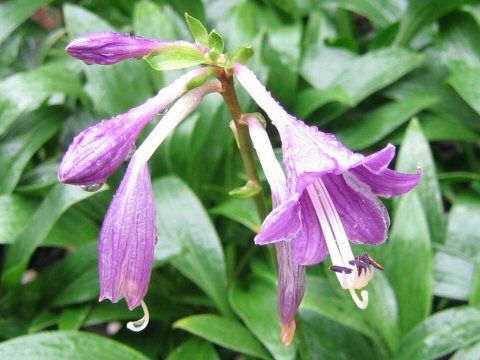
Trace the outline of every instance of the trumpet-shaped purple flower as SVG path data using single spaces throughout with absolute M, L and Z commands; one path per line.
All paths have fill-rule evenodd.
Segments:
M 342 287 L 349 290 L 357 306 L 364 309 L 368 304 L 368 293 L 363 290 L 361 300 L 354 290 L 363 288 L 373 276 L 374 263 L 369 257 L 363 259 L 354 257 L 349 242 L 357 244 L 380 244 L 386 240 L 390 219 L 387 211 L 377 195 L 388 197 L 403 194 L 411 190 L 418 184 L 421 174 L 404 174 L 388 169 L 396 149 L 391 145 L 367 157 L 347 149 L 335 136 L 322 132 L 315 127 L 307 125 L 289 114 L 279 105 L 251 71 L 242 64 L 235 64 L 234 72 L 239 81 L 260 107 L 264 110 L 278 130 L 281 138 L 284 161 L 288 174 L 287 185 L 291 196 L 268 216 L 255 240 L 257 244 L 267 244 L 286 240 L 291 242 L 293 259 L 297 264 L 310 265 L 321 263 L 329 253 L 332 260 L 334 270 Z
M 131 58 L 143 57 L 153 51 L 165 46 L 178 45 L 196 47 L 195 45 L 184 41 L 166 42 L 151 39 L 147 39 L 137 36 L 113 32 L 95 32 L 81 35 L 77 37 L 68 44 L 66 51 L 72 56 L 89 64 L 109 65 Z
M 278 308 L 281 320 L 282 329 L 281 334 L 281 339 L 284 344 L 288 346 L 293 340 L 296 326 L 295 321 L 296 314 L 305 292 L 305 266 L 297 264 L 292 260 L 292 242 L 280 241 L 275 243 L 279 275 L 278 286 Z M 276 208 L 288 199 L 288 193 L 285 176 L 281 167 L 276 158 L 267 133 L 263 124 L 255 117 L 251 115 L 245 115 L 244 120 L 248 122 L 250 136 L 266 177 L 271 189 L 273 208 Z
M 58 179 L 62 182 L 77 185 L 90 185 L 103 183 L 123 162 L 134 145 L 135 141 L 147 123 L 179 97 L 187 91 L 187 84 L 194 78 L 203 74 L 208 68 L 199 68 L 191 71 L 178 79 L 170 85 L 159 91 L 157 95 L 127 112 L 96 124 L 88 128 L 75 137 L 64 156 L 58 171 Z
M 99 250 L 100 300 L 108 299 L 116 303 L 124 297 L 130 309 L 137 307 L 141 302 L 147 291 L 153 262 L 153 257 L 156 240 L 156 216 L 155 203 L 147 163 L 134 157 L 130 163 L 126 173 L 110 205 L 104 220 L 100 235 Z
M 186 118 L 199 104 L 206 95 L 215 91 L 219 91 L 221 87 L 219 81 L 213 81 L 190 91 L 176 102 L 138 149 L 135 153 L 130 162 L 125 175 L 110 205 L 101 229 L 99 246 L 100 300 L 108 299 L 115 303 L 125 297 L 130 310 L 141 304 L 146 315 L 141 319 L 127 325 L 131 330 L 140 331 L 148 324 L 148 310 L 143 300 L 148 288 L 153 262 L 153 256 L 156 239 L 156 216 L 155 203 L 147 163 L 157 148 L 182 120 Z

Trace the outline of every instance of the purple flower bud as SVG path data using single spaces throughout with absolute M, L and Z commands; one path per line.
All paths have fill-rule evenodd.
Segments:
M 139 161 L 134 156 L 120 185 L 110 205 L 101 229 L 99 246 L 100 300 L 108 299 L 115 303 L 125 297 L 130 310 L 140 305 L 147 291 L 152 269 L 154 249 L 156 241 L 156 211 L 149 170 L 146 162 Z
M 146 124 L 175 100 L 186 92 L 189 81 L 205 72 L 208 68 L 199 68 L 191 71 L 183 76 L 167 87 L 161 90 L 158 94 L 141 105 L 134 108 L 125 113 L 103 121 L 85 130 L 75 137 L 68 149 L 59 168 L 58 175 L 59 181 L 70 184 L 79 185 L 89 185 L 103 183 L 121 164 L 126 158 L 136 139 Z
M 126 59 L 145 56 L 154 50 L 160 47 L 164 43 L 154 40 L 131 35 L 112 32 L 97 32 L 80 35 L 70 42 L 65 50 L 72 56 L 83 61 L 87 64 L 93 64 L 110 65 Z

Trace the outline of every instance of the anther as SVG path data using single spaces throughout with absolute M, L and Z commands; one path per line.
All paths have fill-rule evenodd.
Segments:
M 332 265 L 328 268 L 331 270 L 335 272 L 340 273 L 350 274 L 352 273 L 352 269 L 350 269 L 350 268 L 337 265 Z

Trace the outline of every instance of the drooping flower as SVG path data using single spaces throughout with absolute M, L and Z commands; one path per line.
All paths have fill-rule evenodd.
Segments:
M 78 36 L 67 45 L 66 50 L 71 56 L 90 64 L 110 65 L 128 59 L 142 57 L 149 54 L 153 51 L 166 46 L 178 45 L 199 48 L 193 44 L 184 41 L 164 42 L 152 39 L 148 39 L 132 35 L 113 32 L 95 32 Z
M 220 90 L 221 84 L 216 80 L 190 91 L 175 103 L 141 145 L 131 159 L 125 175 L 109 207 L 101 229 L 99 247 L 100 301 L 106 299 L 116 302 L 125 297 L 130 310 L 141 304 L 145 314 L 143 318 L 127 325 L 131 330 L 140 331 L 148 324 L 148 310 L 143 300 L 148 288 L 153 262 L 153 257 L 156 240 L 156 214 L 155 203 L 147 163 L 157 148 L 182 120 L 186 118 L 199 104 L 207 94 Z
M 154 197 L 147 163 L 134 156 L 130 162 L 125 175 L 110 205 L 104 220 L 100 235 L 99 248 L 100 300 L 107 299 L 117 303 L 120 299 L 125 298 L 130 309 L 137 307 L 141 302 L 147 291 L 153 263 L 153 256 L 156 239 L 156 214 Z
M 147 123 L 179 97 L 187 91 L 187 85 L 191 80 L 204 74 L 209 68 L 201 68 L 190 71 L 168 86 L 159 91 L 157 95 L 151 98 L 144 103 L 132 109 L 125 113 L 100 122 L 88 128 L 75 137 L 64 156 L 58 171 L 58 180 L 64 183 L 85 186 L 103 183 L 123 162 L 134 145 L 135 141 Z
M 305 266 L 295 263 L 292 258 L 292 242 L 284 241 L 275 242 L 279 275 L 278 284 L 278 310 L 280 315 L 282 328 L 281 335 L 281 339 L 284 344 L 288 346 L 293 340 L 296 326 L 295 321 L 295 317 L 305 292 Z M 273 208 L 276 208 L 288 199 L 289 196 L 284 173 L 276 158 L 271 144 L 268 135 L 262 122 L 252 115 L 247 115 L 242 118 L 248 123 L 250 136 L 258 157 L 271 190 Z
M 377 195 L 388 197 L 403 194 L 414 188 L 419 182 L 421 174 L 403 174 L 387 168 L 395 153 L 395 148 L 391 145 L 367 157 L 349 150 L 333 135 L 322 132 L 313 126 L 309 126 L 287 113 L 279 103 L 274 100 L 270 94 L 251 71 L 242 64 L 235 64 L 234 69 L 235 76 L 260 107 L 264 110 L 278 130 L 281 138 L 284 161 L 288 174 L 287 185 L 291 196 L 268 216 L 255 240 L 257 244 L 265 244 L 291 240 L 293 260 L 298 264 L 313 265 L 324 260 L 330 253 L 334 270 L 342 287 L 349 290 L 356 305 L 363 309 L 368 305 L 368 293 L 362 290 L 360 299 L 355 290 L 363 288 L 373 277 L 375 262 L 367 256 L 354 257 L 349 242 L 356 244 L 380 244 L 386 240 L 390 221 L 387 211 Z

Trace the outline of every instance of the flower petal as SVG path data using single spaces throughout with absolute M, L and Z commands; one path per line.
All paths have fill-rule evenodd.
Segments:
M 350 242 L 357 244 L 380 244 L 386 240 L 390 223 L 390 219 L 387 210 L 383 204 L 366 185 L 360 182 L 350 174 L 347 173 L 343 175 L 325 175 L 322 179 L 330 195 L 344 227 L 347 235 Z
M 153 257 L 156 240 L 156 211 L 149 171 L 146 163 L 139 163 L 132 160 L 118 190 L 111 203 L 101 229 L 99 245 L 99 265 L 101 294 L 99 300 L 108 299 L 116 303 L 124 296 L 130 309 L 137 307 L 141 302 L 147 291 L 153 264 Z
M 261 231 L 255 236 L 255 243 L 258 245 L 263 245 L 273 243 L 280 241 L 287 241 L 293 238 L 299 231 L 301 227 L 299 209 L 298 204 L 296 200 L 291 199 L 281 204 L 272 211 L 267 217 L 262 225 Z
M 289 345 L 293 339 L 295 331 L 295 317 L 305 292 L 305 267 L 294 263 L 291 256 L 291 242 L 280 242 L 276 244 L 276 249 L 279 275 L 278 286 L 278 308 L 282 324 L 282 340 L 284 344 Z
M 405 174 L 390 169 L 386 169 L 378 173 L 373 172 L 362 166 L 350 170 L 351 173 L 360 181 L 368 185 L 373 193 L 386 197 L 401 195 L 410 191 L 418 185 L 421 177 L 421 172 L 419 171 L 415 174 Z
M 385 148 L 370 155 L 364 158 L 357 166 L 362 166 L 366 168 L 372 172 L 379 172 L 385 170 L 388 166 L 392 160 L 395 154 L 395 148 L 392 144 L 388 144 Z
M 159 91 L 157 95 L 151 98 L 144 103 L 124 113 L 103 121 L 88 128 L 76 136 L 63 158 L 58 173 L 59 181 L 70 184 L 79 185 L 88 185 L 102 183 L 122 164 L 138 136 L 146 124 L 175 100 L 187 91 L 187 85 L 191 80 L 207 71 L 207 68 L 200 68 L 187 73 L 168 86 Z
M 292 253 L 294 262 L 303 265 L 312 265 L 322 262 L 328 255 L 328 251 L 324 236 L 319 223 L 316 212 L 310 199 L 307 192 L 304 192 L 300 198 L 301 214 L 301 221 L 302 227 L 300 231 L 292 242 Z
M 165 44 L 156 40 L 147 39 L 140 37 L 126 34 L 111 32 L 96 32 L 81 35 L 70 42 L 65 50 L 72 56 L 83 61 L 87 64 L 93 64 L 110 65 L 126 59 L 144 56 Z

